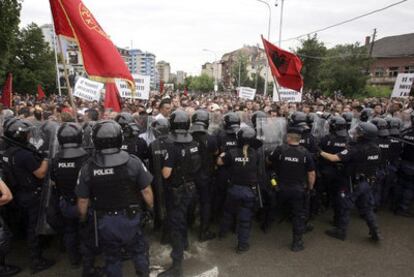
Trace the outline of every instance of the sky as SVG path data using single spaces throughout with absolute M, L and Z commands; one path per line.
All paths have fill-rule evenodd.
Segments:
M 82 0 L 94 15 L 96 19 L 118 47 L 131 47 L 154 53 L 158 61 L 165 60 L 171 64 L 172 72 L 183 70 L 193 75 L 200 74 L 202 64 L 220 57 L 245 45 L 257 45 L 260 41 L 260 34 L 267 35 L 269 15 L 268 6 L 256 0 L 144 0 Z M 289 38 L 316 30 L 388 5 L 399 0 L 284 0 L 282 39 Z M 373 29 L 377 27 L 377 38 L 414 32 L 414 0 L 408 1 L 384 11 L 318 34 L 319 37 L 329 48 L 341 43 L 363 42 L 368 35 L 372 35 Z M 51 14 L 48 0 L 24 0 L 21 16 L 21 27 L 33 22 L 39 25 L 51 23 Z M 281 0 L 268 0 L 272 11 L 270 41 L 277 43 L 279 35 L 280 5 Z M 282 42 L 282 48 L 289 49 L 301 45 L 298 40 Z M 212 52 L 202 51 L 209 48 Z M 277 8 L 274 2 L 279 2 Z

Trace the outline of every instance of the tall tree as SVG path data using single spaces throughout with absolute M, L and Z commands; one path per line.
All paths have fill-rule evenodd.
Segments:
M 360 47 L 358 43 L 354 44 L 338 45 L 327 51 L 326 59 L 324 61 L 321 66 L 321 81 L 320 86 L 322 90 L 329 93 L 333 93 L 334 91 L 341 90 L 344 95 L 353 96 L 351 95 L 361 94 L 364 90 L 369 76 L 366 74 L 366 70 L 371 61 L 368 56 L 366 47 Z
M 54 58 L 53 54 L 48 45 L 45 41 L 41 29 L 36 24 L 32 23 L 21 30 L 18 37 L 16 53 L 16 60 L 12 68 L 15 76 L 15 91 L 21 93 L 35 93 L 38 84 L 42 85 L 46 92 L 55 92 L 56 88 L 55 78 L 56 78 Z
M 231 69 L 231 74 L 233 82 L 233 86 L 235 87 L 242 86 L 247 86 L 246 82 L 250 80 L 247 69 L 248 59 L 244 55 L 240 54 L 234 62 Z
M 20 15 L 21 5 L 21 1 L 17 0 L 0 0 L 0 84 L 3 84 L 7 72 L 10 71 L 9 67 L 13 62 L 15 54 L 16 46 L 16 42 L 19 31 Z
M 191 77 L 190 81 L 192 82 L 189 85 L 189 89 L 194 91 L 201 92 L 208 92 L 213 90 L 214 88 L 214 78 L 209 77 L 207 74 L 202 74 L 201 76 Z
M 299 56 L 303 63 L 303 67 L 301 72 L 304 79 L 304 88 L 308 90 L 310 89 L 314 90 L 319 88 L 321 70 L 321 66 L 323 62 L 323 58 L 326 56 L 327 50 L 323 42 L 319 41 L 316 34 L 313 36 L 308 36 L 306 40 L 301 40 L 301 46 L 297 48 L 295 52 Z

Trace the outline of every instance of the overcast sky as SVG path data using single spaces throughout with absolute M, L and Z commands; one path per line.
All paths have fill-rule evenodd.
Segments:
M 268 8 L 256 0 L 142 0 L 82 0 L 91 11 L 97 20 L 116 45 L 122 47 L 133 47 L 154 53 L 158 60 L 170 61 L 172 71 L 183 70 L 192 74 L 199 74 L 203 63 L 214 60 L 214 53 L 203 52 L 203 49 L 212 49 L 219 56 L 239 48 L 245 44 L 254 45 L 260 42 L 260 34 L 267 35 L 268 17 Z M 285 0 L 283 31 L 283 38 L 288 38 L 312 31 L 390 4 L 399 0 Z M 378 39 L 387 36 L 414 32 L 414 0 L 410 0 L 402 4 L 351 23 L 320 33 L 319 36 L 329 48 L 339 43 L 362 42 L 367 35 L 371 35 L 374 28 L 378 28 Z M 22 12 L 22 26 L 34 22 L 40 25 L 51 22 L 51 15 L 48 0 L 24 0 Z M 276 42 L 278 38 L 280 7 L 275 7 L 275 0 L 268 0 L 272 7 L 271 41 Z M 297 40 L 283 43 L 282 48 L 295 47 L 299 44 Z

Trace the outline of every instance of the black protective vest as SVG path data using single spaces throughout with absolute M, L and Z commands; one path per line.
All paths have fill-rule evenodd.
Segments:
M 89 169 L 91 181 L 90 190 L 91 188 L 91 197 L 94 208 L 98 211 L 117 211 L 141 204 L 140 192 L 137 186 L 135 178 L 128 173 L 127 163 L 119 166 L 106 168 L 97 166 L 92 160 L 89 164 Z
M 220 149 L 221 152 L 227 152 L 232 149 L 236 148 L 238 146 L 237 139 L 235 134 L 228 134 L 224 132 L 220 132 L 218 136 L 218 142 Z
M 391 149 L 390 153 L 390 157 L 389 157 L 391 161 L 398 161 L 400 158 L 402 150 L 402 142 L 399 140 L 394 138 L 390 138 L 390 145 Z
M 389 138 L 387 137 L 378 137 L 377 142 L 381 152 L 381 162 L 382 166 L 386 165 L 390 160 L 391 154 L 391 143 Z
M 124 140 L 121 149 L 133 155 L 138 156 L 137 149 L 137 138 L 135 137 L 127 137 L 129 138 L 124 138 Z
M 242 148 L 236 148 L 232 149 L 228 152 L 232 159 L 232 164 L 229 169 L 229 173 L 231 184 L 235 185 L 250 186 L 258 184 L 258 156 L 256 150 L 250 147 L 248 149 L 247 158 L 244 157 Z
M 200 167 L 201 172 L 206 174 L 210 176 L 214 173 L 215 161 L 214 153 L 211 152 L 211 149 L 209 149 L 209 145 L 208 136 L 210 135 L 203 133 L 194 133 L 193 136 L 194 140 L 198 142 L 200 155 L 201 157 L 201 169 Z
M 307 162 L 307 150 L 302 146 L 298 146 L 282 145 L 280 153 L 278 159 L 279 160 L 277 170 L 278 180 L 281 186 L 287 187 L 291 187 L 304 188 L 307 181 L 307 170 L 306 166 Z
M 408 161 L 410 162 L 414 162 L 414 145 L 406 144 L 404 144 L 403 148 L 403 152 L 401 156 L 402 160 Z M 402 139 L 413 144 L 414 144 L 414 128 L 411 128 L 403 132 L 402 137 Z
M 320 147 L 322 151 L 332 154 L 336 154 L 341 152 L 346 149 L 347 149 L 349 142 L 349 137 L 336 136 L 332 134 L 330 134 L 322 139 Z M 319 161 L 321 166 L 324 167 L 337 167 L 337 163 L 334 163 L 329 161 L 325 159 L 320 159 Z
M 70 158 L 57 158 L 54 162 L 54 171 L 53 173 L 56 186 L 60 195 L 66 198 L 76 198 L 74 191 L 76 185 L 79 172 L 83 164 L 86 160 L 88 156 L 87 155 L 75 158 L 68 159 Z
M 368 178 L 374 178 L 381 164 L 381 150 L 375 142 L 358 142 L 355 146 L 360 154 L 360 159 L 356 161 L 352 162 L 351 166 L 353 167 L 354 176 L 358 177 L 361 176 Z
M 188 144 L 174 143 L 174 149 L 178 154 L 176 166 L 173 168 L 171 178 L 167 181 L 171 182 L 173 187 L 178 187 L 186 183 L 194 182 L 196 173 L 200 170 L 201 165 L 200 152 L 199 154 L 198 144 L 194 141 Z
M 42 185 L 42 180 L 37 179 L 33 176 L 32 172 L 28 172 L 27 170 L 17 167 L 15 157 L 18 151 L 29 151 L 18 147 L 10 147 L 4 152 L 3 157 L 3 174 L 5 178 L 4 182 L 15 190 L 20 191 L 24 191 L 33 192 L 38 190 Z

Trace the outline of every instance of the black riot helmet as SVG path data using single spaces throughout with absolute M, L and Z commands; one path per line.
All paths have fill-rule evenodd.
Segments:
M 411 127 L 414 128 L 414 111 L 412 111 L 410 116 L 411 122 Z
M 292 113 L 289 118 L 289 125 L 292 126 L 303 126 L 307 125 L 307 116 L 306 114 L 302 112 L 297 111 L 293 113 Z
M 343 137 L 347 136 L 347 123 L 345 119 L 343 117 L 339 116 L 334 116 L 330 118 L 329 123 L 330 132 L 333 133 L 338 136 Z
M 15 118 L 8 120 L 5 125 L 4 133 L 5 137 L 6 137 L 19 143 L 26 144 L 28 143 L 28 136 L 33 126 L 29 121 Z
M 248 145 L 254 148 L 259 148 L 262 144 L 262 142 L 256 138 L 256 132 L 253 128 L 249 126 L 246 126 L 239 129 L 236 134 L 236 137 L 238 145 L 241 146 Z
M 161 117 L 151 123 L 151 127 L 156 138 L 165 137 L 168 135 L 170 127 L 169 121 L 165 118 Z
M 377 138 L 378 134 L 378 128 L 373 124 L 369 122 L 361 122 L 356 128 L 355 130 L 358 137 L 358 138 L 362 138 L 368 140 L 374 140 Z
M 365 108 L 361 111 L 360 116 L 360 121 L 363 122 L 368 122 L 371 118 L 373 114 L 373 109 L 371 108 Z
M 185 111 L 179 110 L 177 110 L 171 114 L 169 122 L 170 122 L 171 138 L 174 142 L 183 143 L 188 143 L 192 141 L 192 137 L 189 133 L 188 131 L 190 127 L 190 119 L 188 115 Z
M 191 127 L 191 131 L 194 132 L 203 132 L 203 133 L 207 132 L 209 125 L 209 113 L 205 110 L 199 109 L 194 112 L 191 118 L 192 125 Z
M 254 113 L 253 112 L 252 119 L 251 118 L 253 125 L 255 129 L 257 128 L 257 124 L 260 119 L 267 118 L 267 116 L 265 112 L 261 111 L 258 111 Z
M 98 122 L 93 126 L 92 133 L 92 139 L 96 150 L 115 149 L 120 149 L 122 145 L 123 141 L 123 137 L 122 130 L 121 126 L 116 122 L 112 120 L 103 120 Z
M 124 129 L 128 124 L 133 123 L 134 123 L 134 119 L 132 115 L 128 113 L 124 112 L 122 112 L 116 116 L 114 120 Z
M 237 113 L 233 112 L 228 112 L 230 113 L 225 114 L 223 118 L 224 125 L 224 129 L 226 133 L 231 134 L 235 134 L 240 128 L 240 118 Z
M 389 132 L 391 136 L 398 136 L 400 135 L 400 131 L 402 126 L 402 120 L 396 117 L 388 117 L 390 118 L 386 118 L 386 120 L 388 124 Z
M 72 147 L 79 147 L 82 143 L 83 135 L 83 131 L 81 127 L 78 124 L 74 123 L 65 123 L 59 127 L 57 134 L 57 138 L 59 143 L 63 148 Z
M 371 120 L 371 123 L 375 125 L 377 127 L 378 131 L 378 136 L 381 137 L 385 137 L 389 136 L 388 124 L 386 120 L 382 118 L 376 117 Z
M 353 117 L 353 113 L 351 112 L 345 112 L 341 114 L 343 115 L 342 116 L 345 120 L 347 124 L 347 129 L 349 130 L 351 128 Z

